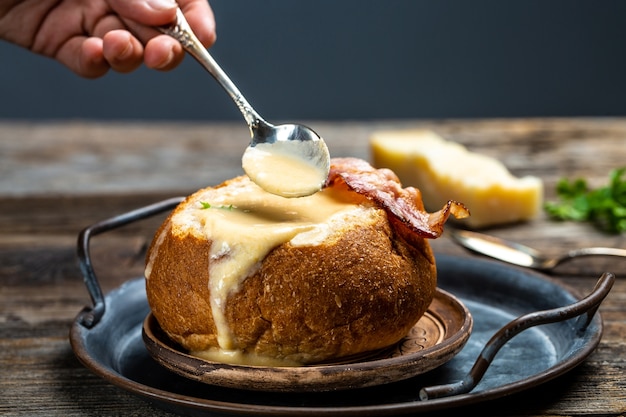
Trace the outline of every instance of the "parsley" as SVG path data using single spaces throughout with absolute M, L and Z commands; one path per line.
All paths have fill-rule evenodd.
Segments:
M 202 209 L 207 209 L 212 208 L 230 210 L 232 210 L 236 207 L 232 204 L 228 205 L 212 206 L 210 203 L 201 201 L 200 203 L 202 207 Z
M 556 190 L 559 202 L 546 202 L 544 208 L 548 215 L 554 219 L 593 223 L 598 229 L 611 233 L 620 233 L 626 231 L 626 179 L 621 179 L 626 171 L 626 167 L 611 170 L 609 177 L 608 185 L 595 189 L 590 189 L 585 179 L 577 179 L 572 182 L 562 178 L 557 185 Z

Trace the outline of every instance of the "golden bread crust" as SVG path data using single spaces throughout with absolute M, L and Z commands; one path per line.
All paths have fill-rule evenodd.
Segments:
M 434 295 L 436 284 L 436 267 L 431 247 L 426 239 L 418 239 L 410 245 L 392 230 L 384 210 L 360 199 L 364 209 L 365 217 L 342 224 L 329 239 L 320 244 L 310 246 L 285 243 L 271 250 L 256 270 L 228 297 L 224 311 L 237 348 L 245 352 L 303 363 L 322 362 L 386 347 L 400 340 L 425 312 Z M 159 324 L 172 339 L 190 351 L 199 351 L 218 347 L 216 331 L 210 304 L 209 269 L 211 240 L 198 233 L 199 229 L 187 224 L 172 224 L 172 218 L 195 200 L 192 196 L 174 210 L 158 231 L 147 255 L 148 263 L 146 286 L 149 304 Z M 240 176 L 212 189 L 218 192 L 220 188 L 241 180 Z

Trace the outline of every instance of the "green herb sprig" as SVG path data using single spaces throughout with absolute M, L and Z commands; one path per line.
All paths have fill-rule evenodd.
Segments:
M 598 229 L 611 233 L 621 233 L 626 231 L 626 179 L 622 178 L 626 171 L 626 167 L 611 170 L 608 185 L 594 189 L 590 188 L 585 179 L 580 178 L 572 181 L 561 179 L 556 186 L 556 190 L 559 201 L 545 202 L 544 207 L 547 214 L 554 219 L 593 223 Z
M 201 201 L 200 203 L 202 207 L 202 209 L 211 209 L 209 208 L 219 209 L 232 210 L 236 207 L 232 204 L 228 205 L 222 205 L 216 206 L 209 204 L 211 203 Z

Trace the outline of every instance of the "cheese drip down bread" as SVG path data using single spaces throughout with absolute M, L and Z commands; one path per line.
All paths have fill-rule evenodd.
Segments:
M 145 275 L 148 300 L 153 314 L 161 327 L 171 339 L 193 354 L 216 361 L 257 365 L 298 365 L 333 360 L 390 346 L 403 338 L 425 312 L 433 298 L 436 285 L 436 269 L 434 257 L 427 239 L 439 237 L 448 215 L 465 216 L 468 212 L 461 204 L 450 201 L 439 212 L 425 213 L 419 191 L 413 188 L 402 188 L 395 174 L 386 169 L 376 170 L 362 159 L 332 159 L 330 175 L 324 188 L 312 196 L 288 199 L 267 193 L 244 176 L 195 192 L 174 209 L 157 232 L 148 250 Z

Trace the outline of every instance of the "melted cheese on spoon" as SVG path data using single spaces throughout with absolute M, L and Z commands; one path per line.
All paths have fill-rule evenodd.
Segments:
M 297 141 L 282 141 L 269 144 L 257 144 L 256 146 L 247 148 L 242 159 L 242 166 L 247 175 L 266 191 L 284 197 L 298 197 L 309 196 L 320 190 L 327 178 L 328 172 L 301 155 L 301 147 Z

